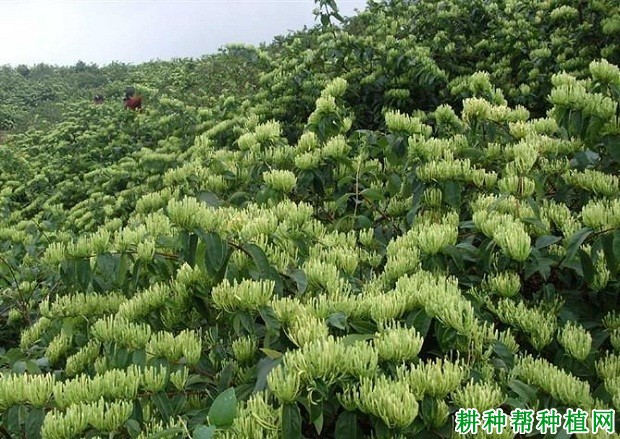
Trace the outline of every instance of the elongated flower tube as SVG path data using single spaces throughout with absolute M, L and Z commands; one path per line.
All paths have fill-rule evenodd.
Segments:
M 140 377 L 140 384 L 146 391 L 150 392 L 155 393 L 165 388 L 167 383 L 168 373 L 167 368 L 159 366 L 161 367 L 146 367 L 141 370 Z
M 194 198 L 186 197 L 182 201 L 172 200 L 169 201 L 166 208 L 169 217 L 172 222 L 182 228 L 190 231 L 199 228 L 207 232 L 212 231 L 216 231 L 219 225 L 219 217 L 214 211 Z
M 93 362 L 99 355 L 99 351 L 101 348 L 101 343 L 95 339 L 91 339 L 82 347 L 74 354 L 67 358 L 65 369 L 67 376 L 74 376 L 81 372 Z
M 327 337 L 329 333 L 328 327 L 323 320 L 308 314 L 302 314 L 294 318 L 290 324 L 287 333 L 289 339 L 298 346 L 302 347 L 313 341 L 323 339 Z
M 394 133 L 402 133 L 406 135 L 422 134 L 426 137 L 429 137 L 432 132 L 431 127 L 424 125 L 419 118 L 409 116 L 401 113 L 397 110 L 395 111 L 387 111 L 384 116 L 388 130 Z
M 171 296 L 170 286 L 166 284 L 157 283 L 135 295 L 130 299 L 121 304 L 118 310 L 117 317 L 127 319 L 127 321 L 136 321 L 149 315 L 151 312 L 164 305 L 165 301 Z
M 418 233 L 418 246 L 422 252 L 432 255 L 437 254 L 441 249 L 447 245 L 452 245 L 456 243 L 458 236 L 458 229 L 448 224 L 432 224 L 422 228 Z
M 54 409 L 46 414 L 41 427 L 41 437 L 44 439 L 61 439 L 74 438 L 81 434 L 86 428 L 88 424 L 88 419 L 85 413 L 78 407 L 69 409 L 64 413 Z
M 31 326 L 25 330 L 21 334 L 20 347 L 23 351 L 27 349 L 38 341 L 41 336 L 52 326 L 53 322 L 52 320 L 48 318 L 43 316 L 36 322 Z
M 522 302 L 516 303 L 509 299 L 502 299 L 495 305 L 488 304 L 489 309 L 496 313 L 500 320 L 517 327 L 529 335 L 531 343 L 537 350 L 541 350 L 551 342 L 557 330 L 557 319 L 553 314 L 539 307 L 527 308 Z
M 418 414 L 418 404 L 415 396 L 411 391 L 408 384 L 402 381 L 393 381 L 383 376 L 380 376 L 374 379 L 362 379 L 358 389 L 351 390 L 349 394 L 344 393 L 343 398 L 348 399 L 358 407 L 361 411 L 381 418 L 386 425 L 391 428 L 406 428 L 414 421 Z
M 535 190 L 535 184 L 533 180 L 527 177 L 512 175 L 508 175 L 497 182 L 498 187 L 501 192 L 513 195 L 520 198 L 525 198 L 531 196 Z
M 493 236 L 494 241 L 499 245 L 506 254 L 516 261 L 523 262 L 529 257 L 531 250 L 531 241 L 530 237 L 523 227 L 514 223 L 505 224 L 505 228 L 496 230 Z
M 170 382 L 174 385 L 177 390 L 182 391 L 185 389 L 185 385 L 187 381 L 189 373 L 189 369 L 186 367 L 182 367 L 182 368 L 174 372 L 169 375 Z
M 241 363 L 245 363 L 250 362 L 256 353 L 258 348 L 256 339 L 252 337 L 242 337 L 237 339 L 232 342 L 232 347 L 233 353 L 236 359 Z
M 566 350 L 569 355 L 581 361 L 585 360 L 591 351 L 592 337 L 589 332 L 582 327 L 570 322 L 569 321 L 559 333 L 557 338 L 559 342 Z
M 99 430 L 107 432 L 113 432 L 122 427 L 125 422 L 129 419 L 134 408 L 133 403 L 126 401 L 121 401 L 105 402 L 102 398 L 96 402 L 76 407 L 76 410 L 80 410 L 84 412 L 89 424 Z
M 374 338 L 373 343 L 381 360 L 397 363 L 406 362 L 416 358 L 421 349 L 424 340 L 414 328 L 405 328 L 395 321 L 384 324 L 379 334 Z
M 0 409 L 5 410 L 14 405 L 31 404 L 38 407 L 43 406 L 48 402 L 51 397 L 55 381 L 53 376 L 49 374 L 39 374 L 35 375 L 27 374 L 5 374 L 0 377 Z
M 489 383 L 476 383 L 470 382 L 465 386 L 453 392 L 452 397 L 456 405 L 462 408 L 474 408 L 481 412 L 499 407 L 505 400 L 505 396 L 502 392 L 496 385 Z
M 289 193 L 296 187 L 297 181 L 295 174 L 289 171 L 285 170 L 271 170 L 273 171 L 264 172 L 262 175 L 263 179 L 268 187 L 277 191 L 284 193 Z
M 569 406 L 585 408 L 590 408 L 594 403 L 589 384 L 576 378 L 553 365 L 543 359 L 535 359 L 531 356 L 527 356 L 519 359 L 513 371 L 514 375 L 528 383 L 536 386 L 540 388 L 551 395 L 559 401 Z
M 71 336 L 66 333 L 62 331 L 58 335 L 51 340 L 45 352 L 45 355 L 49 360 L 51 364 L 57 364 L 61 358 L 65 356 L 71 346 L 72 340 Z
M 267 381 L 269 388 L 273 394 L 277 397 L 281 404 L 289 404 L 294 403 L 301 389 L 301 384 L 300 375 L 294 371 L 287 371 L 284 366 L 280 365 L 271 370 L 271 371 L 267 377 Z
M 262 280 L 258 281 L 250 280 L 244 280 L 238 283 L 235 279 L 232 285 L 226 278 L 224 281 L 212 289 L 212 296 L 215 306 L 226 311 L 231 312 L 239 310 L 257 311 L 268 304 L 272 297 L 275 282 L 271 280 Z
M 620 228 L 620 199 L 614 199 L 612 200 L 601 200 L 591 201 L 582 208 L 581 217 L 584 225 L 598 231 L 609 229 Z
M 489 292 L 493 292 L 504 297 L 511 297 L 517 295 L 521 288 L 520 276 L 516 273 L 511 271 L 505 271 L 485 278 L 484 282 L 484 286 Z
M 600 378 L 604 380 L 620 377 L 620 354 L 607 353 L 605 357 L 600 359 L 596 364 L 597 373 Z
M 421 399 L 426 395 L 441 399 L 445 398 L 449 393 L 455 391 L 466 377 L 468 373 L 468 369 L 460 361 L 452 362 L 440 358 L 418 365 L 408 367 L 403 365 L 397 368 L 397 376 L 399 380 L 404 380 L 409 383 L 412 390 L 416 395 L 417 399 Z
M 327 84 L 320 94 L 323 96 L 331 96 L 337 98 L 343 96 L 348 86 L 346 79 L 339 77 L 337 77 Z
M 91 328 L 91 332 L 95 338 L 102 342 L 115 342 L 132 349 L 137 349 L 144 348 L 151 336 L 151 329 L 149 325 L 145 324 L 140 324 L 130 323 L 126 318 L 115 316 L 108 316 L 96 321 Z

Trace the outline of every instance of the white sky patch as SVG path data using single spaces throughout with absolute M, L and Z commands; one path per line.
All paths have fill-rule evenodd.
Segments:
M 316 4 L 311 0 L 68 0 L 0 0 L 0 65 L 36 64 L 41 62 L 60 65 L 71 65 L 80 60 L 101 65 L 115 61 L 133 63 L 157 59 L 167 59 L 183 57 L 197 57 L 214 52 L 227 43 L 257 44 L 271 41 L 273 37 L 314 24 L 313 10 Z M 364 9 L 366 0 L 339 0 L 338 5 L 343 15 L 352 15 L 355 9 Z

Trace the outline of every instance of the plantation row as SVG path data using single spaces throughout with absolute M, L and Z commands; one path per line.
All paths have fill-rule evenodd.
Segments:
M 161 69 L 136 86 L 147 99 L 145 113 L 122 111 L 116 102 L 71 107 L 51 129 L 13 134 L 0 148 L 0 321 L 0 434 L 8 438 L 130 437 L 135 438 L 339 438 L 456 437 L 454 415 L 460 409 L 534 409 L 620 410 L 620 71 L 620 8 L 613 2 L 451 2 L 376 2 L 338 28 L 333 25 L 335 2 L 321 0 L 324 26 L 285 37 L 262 49 L 236 47 L 195 65 L 209 72 L 227 65 L 243 66 L 256 80 L 232 70 L 224 90 L 210 87 L 195 95 L 172 93 L 157 85 Z M 209 78 L 179 76 L 179 84 L 209 84 Z M 582 437 L 619 437 L 617 432 L 591 431 Z M 509 427 L 500 433 L 467 436 L 513 438 Z M 570 437 L 562 430 L 548 437 Z

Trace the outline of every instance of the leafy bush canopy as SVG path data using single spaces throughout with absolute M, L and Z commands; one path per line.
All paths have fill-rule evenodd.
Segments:
M 133 66 L 131 78 L 147 103 L 145 113 L 126 112 L 113 99 L 97 106 L 80 99 L 66 105 L 57 122 L 44 129 L 20 130 L 10 102 L 0 108 L 0 129 L 12 131 L 0 148 L 0 321 L 0 433 L 7 438 L 139 437 L 248 438 L 333 437 L 337 438 L 450 437 L 454 434 L 453 415 L 459 409 L 620 409 L 620 82 L 619 57 L 620 7 L 614 2 L 450 1 L 370 1 L 365 11 L 341 24 L 335 1 L 316 2 L 322 26 L 281 38 L 262 48 L 231 46 L 209 58 Z M 92 73 L 110 72 L 110 90 L 122 94 L 125 68 L 110 65 Z M 27 81 L 37 69 L 2 70 Z M 50 88 L 63 88 L 56 69 L 51 68 Z M 514 437 L 510 428 L 497 436 Z

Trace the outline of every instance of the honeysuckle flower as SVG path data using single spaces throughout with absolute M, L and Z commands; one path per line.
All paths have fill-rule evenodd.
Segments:
M 510 271 L 505 271 L 485 278 L 485 288 L 492 292 L 504 297 L 510 297 L 519 293 L 521 286 L 520 278 L 518 274 Z
M 330 96 L 336 98 L 343 96 L 346 91 L 348 85 L 346 79 L 339 77 L 334 79 L 325 86 L 321 93 L 322 96 Z
M 338 136 L 333 137 L 327 141 L 320 151 L 321 157 L 325 158 L 338 159 L 346 158 L 351 149 L 351 147 L 349 146 L 345 137 L 341 135 L 336 135 Z
M 74 376 L 81 372 L 93 362 L 98 357 L 101 346 L 100 342 L 92 338 L 87 344 L 82 347 L 74 354 L 68 357 L 66 362 L 65 371 L 68 376 Z
M 242 363 L 251 361 L 256 353 L 258 348 L 256 339 L 252 337 L 247 336 L 236 339 L 232 343 L 232 350 L 236 360 Z
M 304 153 L 309 153 L 317 149 L 319 144 L 319 141 L 317 136 L 314 132 L 310 131 L 306 131 L 299 138 L 296 146 L 296 150 L 297 154 Z
M 571 322 L 568 322 L 558 334 L 557 340 L 565 349 L 567 353 L 578 360 L 583 361 L 587 358 L 591 350 L 592 342 L 592 335 L 582 327 Z
M 406 135 L 422 134 L 426 137 L 430 136 L 432 132 L 432 128 L 423 124 L 419 118 L 406 115 L 397 110 L 386 111 L 384 117 L 388 130 L 394 133 L 402 133 Z
M 388 427 L 400 429 L 408 427 L 414 421 L 418 414 L 418 404 L 414 395 L 409 388 L 408 384 L 401 381 L 393 381 L 383 376 L 379 376 L 374 379 L 362 379 L 358 388 L 354 389 L 349 389 L 339 398 L 349 405 L 354 406 L 363 412 L 381 418 Z
M 189 370 L 187 367 L 183 367 L 176 371 L 169 374 L 170 381 L 175 387 L 178 391 L 183 391 L 188 378 Z
M 265 306 L 270 302 L 275 284 L 273 280 L 262 280 L 258 281 L 248 280 L 244 280 L 238 283 L 236 280 L 231 284 L 226 278 L 223 282 L 213 288 L 211 292 L 215 307 L 232 312 L 236 310 L 241 310 L 256 311 Z
M 522 302 L 516 303 L 510 299 L 502 299 L 495 305 L 488 304 L 488 306 L 503 322 L 508 323 L 517 327 L 529 335 L 531 342 L 537 350 L 540 350 L 551 342 L 557 330 L 557 321 L 555 316 L 549 312 L 540 308 L 533 307 L 528 309 Z
M 106 294 L 89 294 L 83 293 L 69 294 L 57 297 L 51 305 L 47 298 L 41 302 L 40 309 L 41 315 L 47 318 L 56 319 L 66 317 L 87 315 L 92 317 L 106 314 L 115 313 L 126 299 L 122 294 L 115 292 L 111 292 Z
M 301 389 L 301 384 L 300 375 L 294 371 L 287 371 L 284 366 L 280 365 L 271 370 L 267 377 L 267 381 L 270 391 L 277 397 L 281 404 L 289 404 L 294 403 Z
M 22 350 L 26 350 L 35 343 L 36 343 L 43 334 L 45 332 L 50 329 L 53 323 L 51 319 L 43 316 L 36 322 L 33 325 L 21 332 L 20 346 Z
M 599 231 L 609 229 L 620 228 L 620 199 L 613 199 L 611 200 L 601 200 L 591 201 L 582 208 L 581 215 L 581 219 L 586 226 Z
M 155 393 L 159 391 L 164 389 L 167 383 L 168 379 L 168 370 L 160 365 L 159 367 L 154 367 L 152 366 L 143 368 L 140 372 L 140 386 L 149 392 Z
M 106 402 L 102 399 L 97 400 L 99 401 L 89 404 L 77 406 L 75 409 L 83 412 L 87 418 L 87 422 L 100 431 L 112 432 L 120 428 L 130 417 L 134 409 L 134 403 L 127 401 L 118 401 Z
M 458 388 L 467 375 L 468 371 L 461 361 L 456 362 L 452 362 L 440 358 L 421 364 L 408 367 L 403 365 L 397 368 L 397 376 L 399 380 L 404 380 L 408 382 L 417 399 L 422 399 L 425 394 L 439 399 L 443 399 L 451 392 Z
M 494 240 L 502 249 L 506 254 L 516 261 L 523 262 L 529 257 L 531 250 L 531 238 L 519 223 L 512 222 L 504 224 L 504 228 L 496 229 L 493 235 Z
M 620 354 L 607 353 L 607 355 L 596 362 L 596 367 L 597 373 L 600 378 L 604 380 L 620 377 Z
M 432 255 L 436 254 L 443 248 L 448 245 L 455 245 L 458 237 L 458 229 L 449 224 L 431 224 L 421 229 L 418 233 L 418 246 L 421 251 L 427 254 Z
M 591 75 L 593 79 L 604 84 L 614 85 L 620 85 L 620 70 L 618 66 L 610 64 L 607 60 L 603 59 L 599 61 L 592 61 L 589 66 L 589 70 Z
M 373 340 L 373 344 L 381 360 L 396 363 L 406 362 L 416 358 L 422 347 L 423 339 L 417 331 L 413 328 L 407 328 L 394 321 L 382 324 L 382 330 L 377 334 Z
M 290 323 L 287 333 L 289 339 L 298 346 L 302 347 L 313 341 L 326 338 L 329 334 L 328 328 L 324 321 L 310 314 L 302 314 L 293 319 Z
M 588 383 L 578 379 L 560 369 L 541 358 L 535 359 L 530 356 L 526 356 L 519 359 L 513 371 L 513 375 L 532 385 L 536 386 L 548 393 L 559 401 L 569 406 L 585 408 L 586 409 L 590 408 L 594 403 Z
M 500 389 L 495 384 L 487 383 L 475 383 L 472 381 L 465 386 L 458 389 L 452 393 L 452 398 L 456 405 L 462 408 L 475 408 L 481 413 L 487 410 L 497 408 L 504 403 L 506 397 Z
M 132 349 L 137 349 L 144 348 L 151 336 L 151 327 L 146 324 L 138 324 L 129 322 L 127 319 L 120 316 L 108 316 L 96 321 L 91 328 L 91 332 L 94 337 L 101 342 L 115 342 Z
M 592 192 L 597 195 L 605 197 L 615 197 L 620 191 L 620 177 L 591 169 L 586 169 L 582 171 L 571 170 L 563 175 L 563 176 L 567 183 Z
M 283 170 L 275 170 L 271 171 L 265 172 L 262 175 L 266 185 L 272 189 L 285 193 L 289 193 L 296 187 L 297 181 L 295 174 L 289 171 Z
M 81 434 L 86 428 L 88 424 L 88 419 L 85 413 L 79 408 L 74 408 L 68 410 L 64 413 L 54 409 L 46 414 L 41 427 L 41 437 L 44 439 L 62 439 L 75 437 Z
M 173 223 L 186 230 L 192 230 L 199 228 L 206 232 L 215 231 L 219 225 L 218 216 L 214 213 L 213 209 L 208 208 L 205 204 L 201 203 L 195 198 L 185 197 L 182 201 L 172 200 L 169 201 L 166 208 L 169 218 Z

